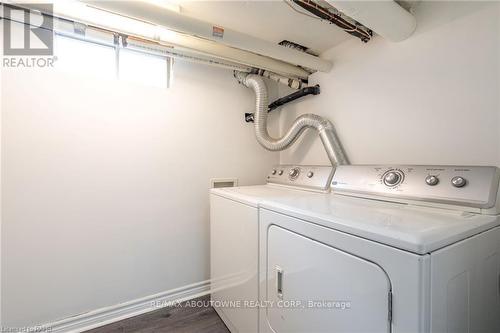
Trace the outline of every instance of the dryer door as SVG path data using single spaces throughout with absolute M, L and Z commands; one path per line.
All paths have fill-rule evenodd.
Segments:
M 371 332 L 390 332 L 390 297 L 391 285 L 386 273 L 376 264 L 305 237 L 274 225 L 268 229 L 268 242 L 266 297 L 266 314 L 269 327 L 276 333 L 293 332 Z

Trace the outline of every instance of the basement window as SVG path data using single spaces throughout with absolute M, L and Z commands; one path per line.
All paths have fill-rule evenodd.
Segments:
M 63 71 L 95 76 L 101 78 L 113 78 L 116 76 L 115 61 L 116 63 L 114 46 L 90 42 L 85 41 L 65 36 L 57 35 L 55 41 L 55 47 L 57 58 L 55 66 Z
M 55 37 L 55 52 L 57 56 L 55 67 L 63 71 L 101 78 L 117 79 L 142 85 L 152 87 L 156 87 L 165 89 L 169 87 L 171 71 L 171 58 L 136 48 L 132 49 L 128 49 L 117 42 L 122 37 L 116 38 L 112 35 L 98 40 L 92 39 L 86 39 L 85 36 L 61 34 L 57 33 Z
M 148 86 L 167 88 L 168 80 L 168 60 L 170 59 L 161 56 L 153 55 L 133 50 L 121 49 L 119 53 L 119 66 L 118 71 L 120 79 L 126 81 L 142 84 Z

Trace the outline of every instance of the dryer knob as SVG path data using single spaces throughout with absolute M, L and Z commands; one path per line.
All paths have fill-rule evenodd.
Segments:
M 460 188 L 466 185 L 467 182 L 465 178 L 458 176 L 452 178 L 451 182 L 454 187 Z
M 437 185 L 439 183 L 439 179 L 438 177 L 433 175 L 430 175 L 425 178 L 425 181 L 428 185 L 433 186 Z
M 399 173 L 391 171 L 386 173 L 383 178 L 384 183 L 388 186 L 394 186 L 398 184 L 401 180 L 402 177 L 401 176 Z
M 300 170 L 297 168 L 292 168 L 289 172 L 290 179 L 296 179 L 299 175 L 300 174 Z

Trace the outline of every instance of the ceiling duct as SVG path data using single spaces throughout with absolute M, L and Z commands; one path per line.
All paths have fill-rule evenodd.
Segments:
M 308 76 L 315 71 L 328 71 L 332 66 L 331 62 L 303 52 L 291 49 L 257 38 L 211 25 L 211 24 L 183 16 L 175 12 L 141 1 L 87 1 L 81 1 L 63 0 L 54 2 L 53 11 L 46 13 L 46 8 L 33 0 L 29 3 L 9 1 L 18 7 L 46 15 L 95 28 L 114 32 L 127 37 L 129 41 L 140 40 L 163 49 L 169 56 L 176 57 L 213 64 L 221 64 L 232 69 L 253 71 L 258 70 L 264 70 L 290 79 L 307 81 Z M 231 41 L 239 41 L 241 47 L 229 45 Z M 206 37 L 208 30 L 214 35 L 210 38 Z M 178 29 L 171 29 L 173 25 Z
M 414 16 L 394 1 L 390 0 L 374 1 L 349 1 L 325 0 L 332 6 L 342 13 L 361 23 L 365 26 L 371 29 L 379 35 L 393 42 L 398 42 L 406 39 L 412 35 L 416 28 L 416 20 Z
M 337 26 L 346 32 L 366 43 L 372 38 L 372 31 L 358 22 L 354 21 L 350 17 L 346 17 L 334 8 L 330 6 L 325 2 L 320 5 L 318 0 L 291 0 L 293 3 L 321 19 Z
M 84 0 L 88 5 L 115 13 L 147 22 L 163 27 L 174 33 L 180 33 L 188 36 L 193 37 L 241 51 L 244 51 L 278 61 L 314 71 L 328 72 L 332 67 L 332 63 L 313 55 L 280 46 L 268 41 L 209 23 L 188 17 L 174 11 L 166 10 L 144 1 L 96 1 Z

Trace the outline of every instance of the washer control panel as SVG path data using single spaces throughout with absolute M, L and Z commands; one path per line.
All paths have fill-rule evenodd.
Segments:
M 267 182 L 271 183 L 291 186 L 295 186 L 308 189 L 322 191 L 329 191 L 330 185 L 333 175 L 334 168 L 330 166 L 311 166 L 289 165 L 278 165 L 274 166 L 267 177 Z
M 413 200 L 434 203 L 481 208 L 490 208 L 495 205 L 499 186 L 500 172 L 497 167 L 467 166 L 409 166 L 348 165 L 337 167 L 332 182 L 333 192 L 367 197 L 380 196 L 389 198 Z

